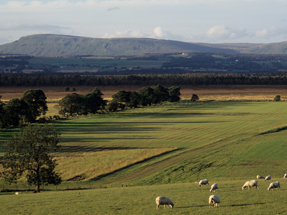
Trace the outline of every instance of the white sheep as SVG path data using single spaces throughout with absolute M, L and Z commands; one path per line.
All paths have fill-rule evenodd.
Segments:
M 16 192 L 15 195 L 19 195 L 23 193 L 20 192 Z
M 212 205 L 213 203 L 213 207 L 218 206 L 219 206 L 220 201 L 220 197 L 215 195 L 211 195 L 209 198 L 209 208 L 211 203 Z
M 156 201 L 157 206 L 156 209 L 160 209 L 159 208 L 160 205 L 164 205 L 164 209 L 165 209 L 165 205 L 167 205 L 171 207 L 172 209 L 174 206 L 174 205 L 170 198 L 161 196 L 158 196 L 155 201 Z
M 200 180 L 199 182 L 199 186 L 203 185 L 207 185 L 208 184 L 209 186 L 208 179 L 203 179 L 205 180 Z
M 217 188 L 218 190 L 218 185 L 219 184 L 215 183 L 212 185 L 211 186 L 210 192 L 214 191 L 214 193 Z
M 265 179 L 264 176 L 260 175 L 257 175 L 256 178 L 259 179 Z
M 280 190 L 280 183 L 281 182 L 277 181 L 275 182 L 270 183 L 269 188 L 268 186 L 267 190 L 270 191 L 270 189 L 278 188 L 277 189 L 279 188 Z
M 265 181 L 270 180 L 271 180 L 271 176 L 269 175 L 265 177 Z
M 243 191 L 247 186 L 249 190 L 251 187 L 257 187 L 255 188 L 259 189 L 258 185 L 258 181 L 254 180 L 249 181 L 245 182 L 245 183 L 242 188 Z
M 287 173 L 285 173 L 283 177 L 283 178 L 287 178 Z

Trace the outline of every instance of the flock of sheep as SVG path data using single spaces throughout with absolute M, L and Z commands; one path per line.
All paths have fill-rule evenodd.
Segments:
M 164 205 L 164 209 L 166 204 L 172 208 L 174 207 L 174 204 L 169 197 L 158 196 L 155 201 L 156 201 L 157 207 L 156 207 L 158 210 L 160 205 Z M 213 207 L 218 206 L 219 206 L 220 201 L 220 197 L 216 195 L 211 195 L 209 198 L 209 208 L 212 203 L 213 205 Z M 243 185 L 242 190 L 244 190 L 247 186 L 249 190 L 251 187 L 255 187 L 258 189 L 259 189 L 257 180 L 252 180 L 248 181 Z M 271 189 L 280 188 L 280 182 L 278 181 L 274 182 L 272 182 L 267 189 L 269 192 L 270 190 Z M 269 175 L 264 178 L 263 176 L 259 175 L 257 175 L 257 179 L 265 179 L 265 181 L 271 180 L 271 176 Z M 216 191 L 214 190 L 218 189 L 218 185 L 219 184 L 215 183 L 211 185 L 210 193 L 211 192 Z M 209 179 L 204 179 L 199 182 L 199 186 L 204 185 L 209 185 L 208 180 Z M 285 173 L 283 177 L 283 178 L 287 178 L 287 173 Z

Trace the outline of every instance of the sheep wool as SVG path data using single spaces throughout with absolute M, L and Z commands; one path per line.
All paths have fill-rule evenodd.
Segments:
M 270 180 L 271 180 L 271 176 L 269 175 L 265 177 L 265 181 Z
M 209 198 L 209 208 L 212 203 L 213 205 L 213 207 L 218 206 L 219 206 L 220 201 L 220 197 L 215 195 L 211 195 Z
M 204 180 L 200 180 L 199 185 L 199 186 L 204 185 L 209 185 L 208 180 L 209 179 L 202 179 Z
M 259 179 L 265 179 L 264 176 L 260 175 L 257 175 L 256 178 Z
M 259 189 L 258 185 L 258 181 L 256 180 L 253 180 L 249 181 L 245 182 L 245 183 L 242 188 L 243 191 L 247 186 L 249 190 L 251 187 L 257 187 L 255 188 Z
M 270 191 L 270 189 L 274 189 L 277 188 L 278 189 L 279 188 L 280 190 L 280 183 L 281 182 L 278 181 L 270 183 L 269 188 L 268 186 L 267 190 Z
M 215 183 L 212 185 L 211 186 L 210 192 L 214 191 L 214 193 L 217 188 L 218 190 L 218 185 L 219 184 Z
M 159 208 L 160 205 L 164 205 L 164 209 L 165 209 L 165 205 L 167 205 L 171 207 L 172 209 L 174 206 L 174 205 L 170 198 L 161 196 L 158 196 L 155 201 L 156 201 L 157 206 L 156 209 L 160 209 Z

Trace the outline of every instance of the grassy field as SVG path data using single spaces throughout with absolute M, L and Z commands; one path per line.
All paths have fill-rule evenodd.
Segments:
M 62 152 L 53 154 L 60 164 L 57 168 L 64 180 L 78 176 L 84 177 L 82 181 L 74 182 L 63 182 L 71 184 L 75 183 L 90 184 L 95 187 L 100 185 L 110 187 L 106 189 L 100 189 L 58 192 L 43 192 L 40 198 L 30 194 L 19 196 L 0 196 L 4 206 L 0 210 L 18 213 L 20 209 L 14 205 L 25 205 L 25 213 L 48 214 L 56 210 L 60 214 L 74 213 L 78 214 L 91 213 L 126 214 L 134 213 L 141 214 L 151 214 L 164 212 L 155 210 L 154 199 L 160 195 L 169 196 L 175 203 L 176 207 L 172 210 L 165 210 L 165 213 L 188 214 L 188 213 L 205 214 L 215 213 L 222 214 L 262 214 L 262 210 L 267 214 L 284 214 L 287 210 L 285 192 L 286 183 L 283 174 L 287 172 L 285 154 L 287 149 L 286 140 L 287 102 L 212 102 L 204 101 L 198 102 L 183 101 L 176 103 L 171 103 L 111 113 L 71 118 L 64 120 L 54 121 L 55 125 L 62 131 Z M 279 191 L 266 191 L 269 182 L 259 181 L 260 190 L 241 191 L 241 188 L 245 181 L 255 179 L 257 174 L 272 176 L 272 181 L 279 180 L 283 189 Z M 199 188 L 195 182 L 207 177 L 211 184 L 217 182 L 220 188 L 218 194 L 222 199 L 221 208 L 211 209 L 207 207 L 210 186 Z M 3 129 L 0 135 L 1 143 L 19 129 Z M 42 203 L 47 201 L 53 202 L 51 207 Z M 4 182 L 0 180 L 0 186 L 6 186 Z M 122 184 L 129 186 L 121 188 Z
M 266 188 L 270 182 L 259 181 L 260 189 L 241 190 L 244 181 L 237 181 L 227 181 L 219 183 L 219 190 L 212 194 L 220 196 L 221 200 L 219 208 L 208 208 L 208 199 L 211 194 L 208 186 L 199 187 L 196 183 L 190 183 L 166 185 L 131 187 L 127 187 L 103 189 L 81 190 L 60 192 L 46 192 L 39 194 L 31 194 L 0 196 L 1 203 L 0 214 L 97 214 L 203 214 L 274 214 L 286 214 L 287 210 L 286 181 L 283 181 L 281 190 L 267 191 Z M 170 197 L 175 205 L 174 209 L 164 209 L 161 205 L 159 210 L 156 209 L 155 198 L 160 195 Z

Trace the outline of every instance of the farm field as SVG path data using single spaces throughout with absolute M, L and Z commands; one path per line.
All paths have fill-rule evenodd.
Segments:
M 20 209 L 14 205 L 21 205 L 21 209 L 26 213 L 39 214 L 47 214 L 54 210 L 61 214 L 73 213 L 78 214 L 91 213 L 128 214 L 136 211 L 140 214 L 168 213 L 185 214 L 191 213 L 202 214 L 210 214 L 215 212 L 219 214 L 263 214 L 273 214 L 286 213 L 286 182 L 282 175 L 287 172 L 285 155 L 287 149 L 286 140 L 287 102 L 205 101 L 193 102 L 185 100 L 176 103 L 171 103 L 110 113 L 70 118 L 52 122 L 61 130 L 62 146 L 63 150 L 53 154 L 58 161 L 59 165 L 56 170 L 61 173 L 64 181 L 63 186 L 75 184 L 92 184 L 93 188 L 101 186 L 108 189 L 99 189 L 56 192 L 52 191 L 18 196 L 0 195 L 1 200 L 5 206 L 1 210 L 17 214 Z M 279 180 L 283 189 L 279 191 L 266 191 L 269 182 L 259 181 L 259 190 L 254 189 L 242 191 L 241 188 L 245 181 L 255 179 L 257 174 L 272 176 L 272 181 Z M 209 186 L 198 187 L 195 182 L 208 177 L 210 184 L 217 182 L 220 188 L 217 194 L 222 198 L 221 208 L 208 209 Z M 176 207 L 172 210 L 156 210 L 154 200 L 158 195 L 169 196 L 174 202 Z M 19 129 L 3 129 L 0 134 L 0 144 Z M 82 180 L 70 182 L 66 180 L 80 176 Z M 8 186 L 0 180 L 0 187 Z M 51 207 L 42 202 L 53 202 Z M 2 148 L 0 157 L 4 152 Z M 24 184 L 23 179 L 19 184 Z
M 218 101 L 235 100 L 251 100 L 272 101 L 276 95 L 280 95 L 282 100 L 287 100 L 287 90 L 286 86 L 239 86 L 233 85 L 231 86 L 181 86 L 181 99 L 190 99 L 193 93 L 198 95 L 201 100 L 214 100 Z M 43 90 L 49 102 L 57 101 L 61 99 L 72 92 L 64 92 L 64 87 L 0 87 L 0 95 L 2 96 L 1 101 L 7 101 L 13 98 L 21 98 L 24 92 L 30 89 L 39 89 Z M 97 87 L 102 91 L 104 99 L 110 100 L 112 99 L 112 95 L 116 93 L 121 90 L 137 90 L 145 86 L 111 86 L 101 87 Z M 67 86 L 70 87 L 75 87 L 78 94 L 86 94 L 91 92 L 96 86 Z M 169 85 L 164 87 L 170 87 Z
M 265 214 L 286 214 L 287 210 L 286 202 L 287 200 L 286 194 L 287 190 L 286 187 L 287 183 L 281 179 L 283 181 L 281 190 L 267 191 L 266 188 L 270 182 L 259 181 L 259 190 L 254 188 L 242 191 L 241 188 L 245 181 L 241 180 L 235 181 L 226 181 L 219 183 L 219 190 L 212 194 L 220 196 L 221 200 L 219 208 L 208 208 L 208 198 L 211 194 L 208 186 L 199 187 L 196 183 L 190 183 L 166 185 L 115 188 L 103 189 L 82 190 L 58 192 L 44 192 L 40 194 L 34 194 L 10 195 L 6 196 L 0 195 L 1 206 L 0 211 L 1 214 L 93 214 L 188 214 L 246 214 L 254 215 Z M 175 205 L 173 209 L 160 207 L 158 210 L 156 209 L 155 198 L 160 195 L 170 197 Z

